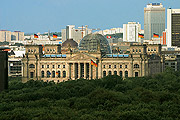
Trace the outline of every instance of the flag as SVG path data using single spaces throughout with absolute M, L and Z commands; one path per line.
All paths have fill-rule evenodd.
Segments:
M 112 38 L 110 37 L 112 36 L 107 36 L 108 39 Z
M 144 35 L 142 34 L 138 34 L 139 39 L 140 38 L 144 38 Z
M 34 38 L 38 38 L 38 35 L 36 34 L 34 34 Z
M 159 35 L 155 33 L 153 33 L 153 37 L 155 38 L 159 38 Z
M 97 67 L 97 65 L 92 59 L 91 61 L 91 65 L 95 65 L 93 66 Z
M 48 70 L 48 74 L 51 75 L 51 74 Z
M 53 38 L 57 38 L 58 35 L 54 34 L 53 33 Z
M 56 75 L 58 75 L 58 72 L 56 72 Z

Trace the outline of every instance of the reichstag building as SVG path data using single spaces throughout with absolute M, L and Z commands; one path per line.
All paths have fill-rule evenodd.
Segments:
M 26 53 L 22 61 L 23 63 L 23 76 L 22 80 L 25 82 L 32 79 L 35 80 L 42 80 L 46 82 L 52 81 L 56 82 L 60 82 L 69 80 L 73 80 L 81 78 L 88 79 L 98 79 L 104 77 L 108 75 L 118 75 L 124 78 L 129 77 L 139 77 L 152 75 L 163 71 L 163 58 L 161 54 L 161 45 L 138 44 L 134 44 L 130 46 L 129 51 L 125 54 L 112 54 L 110 45 L 105 37 L 99 34 L 95 33 L 86 35 L 81 41 L 79 45 L 74 40 L 70 39 L 66 40 L 62 45 L 25 45 Z M 98 66 L 92 65 L 92 60 Z

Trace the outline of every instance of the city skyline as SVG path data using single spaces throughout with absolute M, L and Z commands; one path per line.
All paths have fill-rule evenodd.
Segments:
M 75 1 L 71 0 L 63 1 L 65 0 L 44 0 L 46 1 L 40 0 L 36 1 L 36 0 L 27 1 L 19 0 L 15 1 L 11 0 L 1 1 L 0 14 L 0 29 L 3 29 L 13 31 L 17 30 L 22 31 L 26 33 L 47 32 L 48 30 L 55 31 L 60 31 L 66 27 L 66 25 L 77 25 L 75 26 L 89 25 L 89 28 L 93 28 L 108 29 L 115 27 L 121 27 L 128 22 L 138 22 L 142 25 L 142 29 L 144 29 L 144 8 L 148 3 L 152 3 L 154 2 L 158 3 L 162 3 L 166 10 L 167 15 L 167 8 L 171 7 L 172 9 L 176 9 L 180 8 L 180 0 L 170 0 L 172 1 L 161 0 L 157 1 L 153 0 L 142 1 L 144 0 L 135 1 L 131 0 L 127 1 L 123 1 L 113 0 L 114 1 L 101 0 L 97 1 L 93 0 L 91 2 L 80 0 Z

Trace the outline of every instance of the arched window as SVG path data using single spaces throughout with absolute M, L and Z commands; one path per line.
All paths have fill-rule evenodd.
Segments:
M 52 78 L 55 78 L 55 71 L 52 71 Z
M 114 75 L 117 75 L 117 71 L 114 71 Z
M 128 71 L 125 71 L 125 77 L 128 77 Z
M 66 76 L 66 71 L 63 71 L 63 78 L 67 77 Z
M 41 77 L 44 78 L 44 71 L 41 71 Z
M 112 72 L 110 71 L 109 70 L 108 75 L 112 75 Z
M 30 64 L 29 67 L 30 68 L 35 68 L 35 65 L 34 64 Z
M 119 72 L 120 77 L 122 77 L 122 71 Z
M 139 66 L 140 65 L 136 64 L 135 63 L 134 68 L 139 68 Z
M 141 49 L 139 49 L 139 52 L 141 52 Z
M 51 74 L 50 71 L 47 71 L 47 78 L 49 78 Z
M 106 71 L 103 71 L 103 77 L 107 76 L 106 75 Z
M 58 71 L 58 78 L 60 78 L 61 74 L 60 76 L 60 71 Z

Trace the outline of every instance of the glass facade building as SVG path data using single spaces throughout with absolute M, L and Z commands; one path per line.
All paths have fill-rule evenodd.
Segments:
M 165 9 L 161 3 L 150 3 L 150 5 L 149 3 L 145 9 L 144 7 L 144 39 L 147 40 L 151 40 L 153 36 L 153 33 L 155 33 L 159 35 L 160 36 L 164 35 L 163 34 L 163 31 L 165 31 Z

